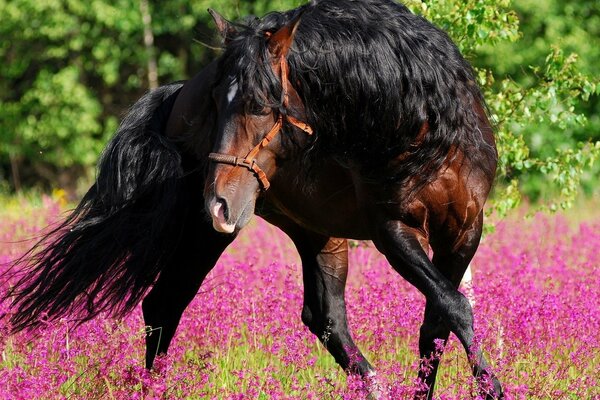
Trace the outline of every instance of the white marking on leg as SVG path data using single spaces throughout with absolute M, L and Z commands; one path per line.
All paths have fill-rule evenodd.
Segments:
M 473 288 L 472 275 L 472 271 L 470 263 L 463 276 L 461 283 L 462 288 L 465 295 L 473 308 L 475 305 L 475 298 Z
M 371 400 L 388 400 L 388 396 L 385 389 L 377 377 L 377 374 L 375 370 L 370 370 L 367 374 L 367 378 L 368 398 Z

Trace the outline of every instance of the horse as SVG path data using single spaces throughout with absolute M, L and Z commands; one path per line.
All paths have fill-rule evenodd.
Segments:
M 437 338 L 446 341 L 451 330 L 462 342 L 486 398 L 502 398 L 502 388 L 479 349 L 473 347 L 472 311 L 468 302 L 456 288 L 478 245 L 482 227 L 482 208 L 493 182 L 497 156 L 492 129 L 486 115 L 484 103 L 469 66 L 446 35 L 399 4 L 386 1 L 314 1 L 302 7 L 235 25 L 211 10 L 226 52 L 188 81 L 166 85 L 146 94 L 132 107 L 101 156 L 96 181 L 73 212 L 13 265 L 10 276 L 13 286 L 2 298 L 12 300 L 11 332 L 39 326 L 42 318 L 52 321 L 70 312 L 83 323 L 104 311 L 120 318 L 141 302 L 146 327 L 146 367 L 151 369 L 156 355 L 166 353 L 182 314 L 221 254 L 254 213 L 280 228 L 291 238 L 301 258 L 305 293 L 301 318 L 345 371 L 371 379 L 376 372 L 357 347 L 348 329 L 344 293 L 348 260 L 347 238 L 372 240 L 396 270 L 426 296 L 427 303 L 419 341 L 420 355 L 429 368 L 420 368 L 419 377 L 425 385 L 414 396 L 431 399 L 439 361 L 434 355 Z M 426 255 L 428 245 L 434 250 L 432 261 Z
M 371 240 L 394 269 L 426 297 L 425 318 L 420 330 L 419 349 L 423 361 L 433 356 L 436 340 L 446 341 L 452 331 L 462 344 L 486 398 L 503 397 L 502 387 L 474 340 L 473 315 L 469 301 L 456 289 L 478 246 L 482 234 L 483 207 L 492 186 L 498 159 L 492 127 L 487 117 L 485 103 L 471 68 L 447 34 L 392 0 L 318 0 L 294 10 L 290 22 L 280 25 L 275 17 L 252 21 L 240 28 L 222 21 L 218 25 L 226 43 L 212 96 L 217 105 L 216 133 L 203 195 L 215 230 L 231 234 L 243 228 L 255 212 L 277 225 L 281 215 L 306 231 L 323 236 Z M 431 373 L 420 372 L 420 377 L 429 388 L 416 396 L 431 398 L 439 360 L 434 360 Z M 371 374 L 370 365 L 363 359 L 352 366 L 365 376 Z M 302 316 L 311 325 L 311 307 Z M 342 354 L 340 365 L 345 366 L 346 354 Z M 428 257 L 427 248 L 433 249 L 433 258 Z

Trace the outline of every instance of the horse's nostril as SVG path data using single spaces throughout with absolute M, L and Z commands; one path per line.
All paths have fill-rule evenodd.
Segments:
M 230 217 L 229 208 L 225 199 L 216 197 L 212 203 L 211 208 L 209 211 L 212 217 L 213 228 L 219 232 L 230 234 L 234 232 L 236 227 L 236 222 L 230 223 L 229 220 Z
M 222 198 L 217 198 L 217 203 L 220 204 L 221 204 L 221 210 L 222 210 L 225 221 L 228 221 L 229 219 L 229 208 L 228 208 L 226 200 Z

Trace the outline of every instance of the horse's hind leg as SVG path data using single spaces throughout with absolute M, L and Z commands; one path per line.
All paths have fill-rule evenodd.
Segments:
M 488 365 L 481 352 L 473 347 L 474 343 L 473 316 L 471 307 L 468 300 L 457 289 L 458 282 L 453 282 L 461 278 L 447 277 L 430 261 L 418 240 L 421 235 L 420 231 L 396 220 L 386 222 L 378 232 L 375 242 L 378 248 L 384 253 L 391 264 L 402 276 L 424 294 L 427 300 L 425 320 L 421 330 L 420 349 L 423 354 L 428 354 L 435 349 L 434 340 L 438 338 L 445 340 L 448 336 L 447 330 L 453 332 L 466 350 L 475 375 L 489 379 L 492 387 L 484 396 L 488 399 L 501 398 L 503 395 L 500 383 L 491 373 L 487 371 Z M 433 370 L 428 379 L 432 384 L 436 379 Z M 425 393 L 417 393 L 417 397 L 425 397 Z M 430 399 L 432 394 L 430 390 L 426 397 Z M 460 257 L 456 256 L 457 265 Z M 438 263 L 442 263 L 441 257 Z
M 146 344 L 146 368 L 151 369 L 156 355 L 166 353 L 176 330 L 183 312 L 196 294 L 203 280 L 213 267 L 224 250 L 235 237 L 218 234 L 212 227 L 201 215 L 202 210 L 199 206 L 195 215 L 185 221 L 186 226 L 181 241 L 171 262 L 163 268 L 154 286 L 143 301 L 142 307 L 145 323 L 147 327 Z M 203 205 L 199 201 L 196 205 Z
M 426 384 L 426 389 L 418 393 L 416 397 L 431 399 L 436 379 L 438 367 L 442 353 L 450 332 L 450 328 L 444 321 L 441 315 L 435 311 L 431 301 L 427 300 L 424 316 L 424 320 L 420 330 L 419 346 L 421 361 L 421 367 L 419 371 L 420 381 Z M 449 248 L 448 242 L 444 241 L 443 245 L 434 247 L 433 264 L 451 283 L 456 290 L 478 246 L 481 235 L 482 223 L 481 216 L 470 230 L 465 234 L 462 245 L 457 249 Z

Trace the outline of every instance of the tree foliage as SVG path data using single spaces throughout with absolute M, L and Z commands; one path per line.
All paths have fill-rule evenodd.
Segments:
M 299 0 L 246 1 L 232 0 L 174 0 L 167 2 L 149 1 L 155 52 L 149 53 L 144 45 L 144 28 L 139 0 L 44 0 L 0 0 L 0 56 L 4 62 L 0 74 L 0 181 L 15 183 L 20 178 L 28 185 L 44 182 L 50 186 L 66 185 L 84 170 L 91 171 L 101 149 L 116 127 L 119 115 L 148 88 L 147 71 L 149 57 L 156 55 L 159 83 L 188 78 L 216 55 L 214 27 L 205 9 L 212 7 L 231 19 L 251 14 L 262 15 L 271 10 L 287 9 L 302 4 Z M 496 124 L 500 161 L 494 207 L 500 214 L 517 205 L 523 193 L 553 209 L 570 206 L 583 182 L 598 182 L 590 166 L 600 153 L 600 124 L 598 66 L 600 62 L 600 3 L 569 0 L 431 0 L 408 0 L 408 6 L 448 32 L 475 67 Z M 61 181 L 64 171 L 74 172 Z

